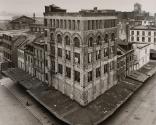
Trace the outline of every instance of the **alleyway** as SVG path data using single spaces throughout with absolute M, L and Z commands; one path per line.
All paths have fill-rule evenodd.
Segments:
M 114 115 L 100 125 L 156 125 L 156 73 L 152 78 L 147 81 L 143 87 L 138 90 L 127 102 L 127 103 L 122 106 Z

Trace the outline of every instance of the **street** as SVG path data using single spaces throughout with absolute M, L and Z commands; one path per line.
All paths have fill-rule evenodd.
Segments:
M 42 125 L 28 110 L 13 96 L 5 87 L 0 85 L 0 125 Z
M 29 112 L 39 120 L 42 125 L 62 125 L 62 123 L 52 115 L 44 108 L 30 96 L 29 95 L 24 88 L 22 88 L 19 84 L 15 83 L 10 79 L 9 78 L 5 78 L 1 80 L 0 81 L 0 82 L 8 91 L 14 95 L 14 98 L 17 98 L 24 107 L 23 108 L 25 107 Z M 28 106 L 26 105 L 27 101 L 29 105 Z
M 151 78 L 130 98 L 117 112 L 104 122 L 100 125 L 156 125 L 156 74 Z
M 21 90 L 18 86 L 14 86 L 13 83 L 5 83 L 5 88 L 4 86 L 0 86 L 0 115 L 0 125 L 38 125 L 42 124 L 45 125 L 49 125 L 52 123 L 55 125 L 59 125 L 58 120 L 57 120 L 48 113 L 45 111 L 43 111 L 44 108 L 36 106 L 33 101 L 28 96 L 27 97 L 25 92 Z M 147 81 L 130 99 L 109 118 L 100 125 L 155 125 L 156 123 L 156 81 L 156 75 L 155 75 Z M 28 99 L 30 103 L 29 110 L 24 107 L 23 105 Z M 22 103 L 16 99 L 17 96 L 21 98 Z M 38 115 L 36 116 L 35 117 L 33 113 L 34 112 Z

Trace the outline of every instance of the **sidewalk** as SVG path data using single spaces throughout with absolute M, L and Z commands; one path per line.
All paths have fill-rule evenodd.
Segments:
M 156 61 L 152 61 L 152 60 L 147 64 L 145 65 L 137 71 L 133 71 L 132 73 L 127 76 L 130 78 L 141 82 L 145 82 L 145 81 L 156 73 Z
M 65 122 L 66 123 L 73 125 L 96 125 L 100 123 L 106 119 L 110 116 L 136 91 L 143 85 L 145 81 L 153 75 L 156 71 L 156 63 L 154 62 L 150 62 L 150 63 L 141 68 L 139 71 L 134 72 L 128 76 L 125 80 L 120 82 L 116 85 L 114 86 L 94 101 L 85 107 L 80 106 L 79 104 L 69 98 L 53 88 L 48 88 L 47 84 L 43 84 L 39 81 L 38 80 L 26 79 L 27 74 L 26 74 L 18 69 L 12 69 L 11 72 L 9 71 L 4 72 L 4 74 L 9 74 L 7 75 L 11 78 L 16 79 L 16 81 L 24 87 L 26 88 L 28 93 L 42 105 L 52 114 L 56 116 L 59 119 Z M 23 75 L 24 80 L 23 78 L 19 77 L 19 72 L 24 74 Z M 148 68 L 148 71 L 146 67 L 151 67 L 153 68 Z M 31 84 L 28 87 L 27 84 Z M 146 72 L 143 70 L 146 69 Z

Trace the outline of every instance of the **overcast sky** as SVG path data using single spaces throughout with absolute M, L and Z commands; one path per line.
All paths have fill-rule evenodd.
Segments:
M 134 3 L 138 2 L 138 3 L 142 4 L 142 9 L 148 11 L 152 12 L 152 13 L 156 12 L 156 0 L 0 0 L 0 16 L 5 15 L 12 15 L 15 13 L 21 14 L 25 14 L 32 15 L 33 12 L 35 12 L 37 16 L 42 16 L 44 10 L 44 6 L 47 5 L 54 4 L 61 7 L 62 8 L 67 9 L 67 11 L 77 11 L 81 9 L 91 9 L 95 6 L 96 6 L 100 9 L 114 9 L 124 11 L 132 11 Z

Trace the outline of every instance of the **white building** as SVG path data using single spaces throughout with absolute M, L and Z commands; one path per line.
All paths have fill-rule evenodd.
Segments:
M 134 49 L 134 54 L 136 58 L 138 63 L 135 68 L 135 69 L 139 69 L 140 68 L 144 65 L 148 63 L 150 60 L 150 44 L 135 44 L 133 45 Z
M 136 26 L 138 27 L 134 27 L 130 29 L 130 33 L 129 42 L 133 43 L 133 47 L 135 52 L 134 52 L 137 58 L 138 64 L 136 68 L 137 69 L 141 68 L 144 65 L 149 62 L 150 58 L 150 51 L 151 49 L 155 49 L 156 45 L 155 46 L 156 42 L 156 28 L 148 26 Z
M 142 26 L 151 26 L 155 25 L 155 22 L 152 20 L 142 20 L 141 22 Z
M 138 27 L 134 27 L 130 29 L 130 35 L 129 40 L 130 42 L 139 43 L 151 43 L 151 49 L 156 49 L 156 44 L 155 46 L 156 42 L 156 29 L 155 27 L 147 26 L 136 26 Z

